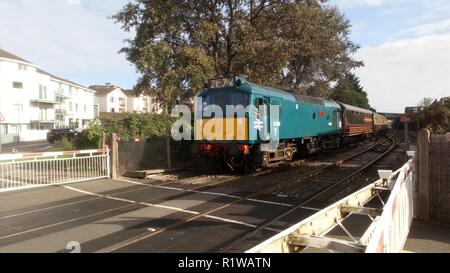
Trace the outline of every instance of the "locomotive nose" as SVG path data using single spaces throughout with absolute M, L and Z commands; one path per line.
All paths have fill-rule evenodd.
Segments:
M 190 150 L 190 151 L 192 155 L 196 155 L 200 153 L 200 148 L 199 150 L 198 144 L 195 144 L 195 143 L 191 145 Z
M 228 155 L 232 157 L 237 156 L 240 154 L 240 149 L 238 145 L 236 144 L 230 144 L 228 147 Z

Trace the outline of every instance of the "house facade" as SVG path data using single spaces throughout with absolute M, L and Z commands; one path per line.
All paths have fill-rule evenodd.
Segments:
M 121 88 L 113 85 L 109 83 L 103 85 L 94 85 L 89 87 L 96 92 L 94 102 L 100 107 L 98 108 L 100 113 L 123 113 L 128 112 L 128 96 L 123 92 Z
M 156 104 L 155 99 L 147 95 L 139 94 L 141 95 L 136 95 L 135 91 L 133 90 L 124 90 L 125 94 L 127 94 L 128 98 L 128 111 L 130 112 L 143 113 L 153 113 L 160 114 L 161 112 L 159 108 L 157 102 Z
M 3 143 L 10 143 L 16 141 L 28 141 L 45 139 L 49 129 L 66 127 L 79 128 L 85 128 L 94 117 L 94 91 L 81 85 L 56 76 L 41 69 L 35 64 L 4 50 L 0 49 L 0 112 L 3 118 L 0 122 L 0 131 Z
M 154 101 L 154 99 L 149 96 L 145 95 L 136 95 L 133 90 L 126 90 L 114 85 L 110 83 L 106 83 L 105 85 L 96 85 L 90 86 L 90 90 L 91 89 L 96 91 L 95 99 L 95 103 L 99 105 L 99 112 L 104 113 L 123 113 L 127 112 L 146 113 L 161 113 L 161 112 Z

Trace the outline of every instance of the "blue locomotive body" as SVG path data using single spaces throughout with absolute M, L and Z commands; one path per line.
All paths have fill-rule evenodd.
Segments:
M 344 133 L 345 108 L 333 101 L 321 98 L 293 94 L 288 92 L 248 82 L 241 78 L 237 77 L 230 79 L 221 79 L 213 81 L 197 97 L 201 105 L 197 105 L 197 118 L 195 122 L 196 140 L 199 145 L 201 153 L 217 159 L 226 161 L 231 169 L 248 163 L 265 166 L 275 162 L 291 160 L 296 153 L 305 154 L 312 153 L 332 147 L 339 147 Z M 268 151 L 262 150 L 261 145 L 276 142 L 277 150 Z M 238 105 L 241 111 L 230 111 L 230 108 L 236 110 Z

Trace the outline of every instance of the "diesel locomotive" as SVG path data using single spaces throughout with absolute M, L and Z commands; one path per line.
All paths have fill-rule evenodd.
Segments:
M 388 128 L 388 120 L 383 116 L 368 110 L 323 98 L 299 95 L 249 82 L 241 77 L 235 77 L 211 80 L 197 96 L 195 109 L 196 113 L 194 126 L 197 149 L 198 153 L 212 161 L 222 162 L 232 169 L 251 169 L 262 168 L 285 161 L 290 161 L 296 156 L 300 156 L 338 148 L 350 142 L 363 140 L 368 137 L 378 134 Z

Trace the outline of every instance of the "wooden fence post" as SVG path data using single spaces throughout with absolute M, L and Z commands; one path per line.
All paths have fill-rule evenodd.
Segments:
M 166 140 L 166 146 L 167 162 L 167 168 L 170 170 L 172 167 L 171 156 L 171 152 L 170 137 L 167 137 Z
M 102 135 L 102 140 L 101 147 L 99 148 L 104 149 L 106 145 L 106 134 L 104 131 Z
M 417 168 L 417 183 L 416 187 L 417 191 L 417 198 L 416 202 L 417 206 L 417 216 L 419 220 L 428 221 L 430 220 L 430 142 L 431 134 L 428 129 L 421 129 L 418 135 L 417 146 L 417 160 L 416 164 Z

